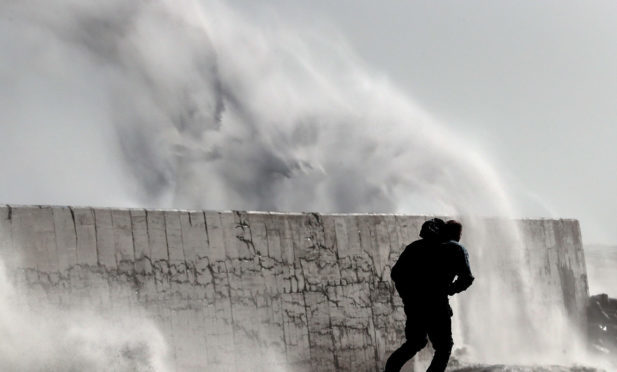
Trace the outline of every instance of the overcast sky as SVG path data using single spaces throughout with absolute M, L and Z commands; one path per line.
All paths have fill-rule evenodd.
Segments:
M 502 176 L 510 186 L 525 215 L 576 218 L 581 221 L 584 242 L 617 243 L 617 231 L 613 225 L 617 218 L 617 125 L 617 1 L 392 1 L 382 2 L 350 0 L 340 1 L 313 0 L 300 2 L 273 0 L 256 2 L 246 0 L 239 3 L 254 17 L 277 15 L 312 27 L 329 28 L 340 33 L 367 64 L 405 91 L 426 110 L 473 145 L 478 147 L 498 165 Z

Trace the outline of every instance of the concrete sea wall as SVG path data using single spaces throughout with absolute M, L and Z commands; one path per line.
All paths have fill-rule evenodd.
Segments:
M 401 303 L 389 279 L 390 268 L 405 245 L 417 238 L 420 226 L 427 217 L 396 215 L 340 215 L 144 210 L 50 207 L 2 206 L 0 210 L 0 248 L 12 277 L 23 289 L 32 307 L 42 303 L 69 308 L 83 303 L 102 311 L 121 308 L 151 317 L 161 329 L 170 345 L 174 368 L 178 371 L 208 370 L 213 371 L 268 370 L 312 371 L 372 371 L 382 369 L 387 355 L 403 341 L 404 316 Z M 543 288 L 544 300 L 565 307 L 572 317 L 581 318 L 587 296 L 586 274 L 578 222 L 574 220 L 522 220 L 529 263 Z

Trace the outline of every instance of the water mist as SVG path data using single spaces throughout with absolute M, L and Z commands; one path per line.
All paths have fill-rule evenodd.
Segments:
M 69 303 L 59 304 L 51 304 L 43 288 L 35 288 L 28 286 L 28 277 L 34 273 L 22 271 L 10 271 L 6 269 L 4 262 L 0 260 L 0 331 L 3 341 L 0 347 L 0 369 L 6 371 L 72 371 L 163 372 L 170 371 L 170 366 L 167 343 L 153 321 L 146 316 L 136 316 L 136 309 L 129 310 L 119 306 L 103 311 L 77 298 L 72 298 Z M 21 259 L 19 246 L 10 246 L 2 239 L 0 245 L 3 256 L 14 263 Z M 0 227 L 0 234 L 6 236 L 11 234 Z M 90 295 L 96 297 L 98 292 L 90 287 Z

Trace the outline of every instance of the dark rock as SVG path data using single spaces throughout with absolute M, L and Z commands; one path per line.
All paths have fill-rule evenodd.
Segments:
M 617 359 L 617 300 L 609 298 L 607 294 L 602 294 L 589 297 L 587 309 L 588 323 L 588 335 L 591 348 L 599 353 L 608 355 L 609 357 Z

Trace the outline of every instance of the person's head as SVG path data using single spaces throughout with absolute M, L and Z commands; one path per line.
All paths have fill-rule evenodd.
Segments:
M 445 226 L 445 222 L 438 218 L 434 218 L 424 222 L 421 229 L 419 236 L 424 239 L 433 240 L 438 240 L 442 231 L 443 227 Z
M 450 220 L 445 223 L 445 225 L 443 231 L 443 235 L 446 240 L 449 240 L 460 241 L 462 233 L 462 224 L 459 222 L 455 220 Z

